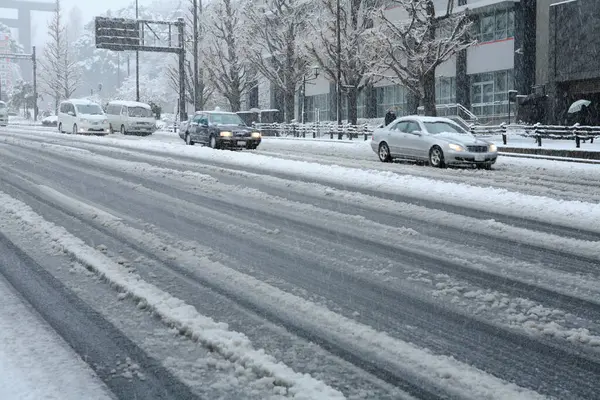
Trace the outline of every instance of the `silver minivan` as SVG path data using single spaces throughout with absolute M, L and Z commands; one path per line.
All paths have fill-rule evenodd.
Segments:
M 127 134 L 144 134 L 149 135 L 156 131 L 156 121 L 150 105 L 140 102 L 115 100 L 108 103 L 106 107 L 106 114 L 110 125 L 111 133 L 118 132 L 124 135 Z

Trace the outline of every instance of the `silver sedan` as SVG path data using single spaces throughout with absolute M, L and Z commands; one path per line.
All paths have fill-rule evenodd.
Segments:
M 375 130 L 372 137 L 371 146 L 382 162 L 390 162 L 395 158 L 429 162 L 430 166 L 442 168 L 451 165 L 474 165 L 480 168 L 490 169 L 497 159 L 498 153 L 496 145 L 492 143 L 478 139 L 470 133 L 450 119 L 445 118 L 414 116 L 410 116 L 397 119 L 385 127 Z

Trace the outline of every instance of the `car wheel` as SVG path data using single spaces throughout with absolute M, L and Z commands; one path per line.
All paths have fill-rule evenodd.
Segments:
M 63 133 L 62 124 L 61 122 L 58 126 L 58 129 L 59 133 Z
M 379 150 L 378 152 L 379 158 L 381 162 L 390 162 L 392 159 L 390 154 L 390 150 L 388 145 L 386 142 L 382 142 L 379 146 Z
M 112 124 L 109 124 L 109 134 L 113 134 L 115 133 L 113 128 Z
M 122 135 L 126 135 L 125 126 L 123 125 L 121 125 L 120 131 Z
M 194 145 L 194 143 L 191 139 L 191 137 L 188 132 L 187 134 L 186 132 L 185 137 L 185 141 L 187 145 Z
M 444 157 L 442 149 L 438 146 L 435 146 L 431 148 L 429 156 L 429 164 L 433 167 L 440 168 L 444 168 L 445 164 Z
M 218 149 L 218 146 L 217 141 L 215 136 L 211 136 L 209 140 L 209 146 L 213 149 Z
M 74 130 L 72 132 L 74 135 L 77 134 L 78 130 L 77 124 L 74 124 L 72 129 Z

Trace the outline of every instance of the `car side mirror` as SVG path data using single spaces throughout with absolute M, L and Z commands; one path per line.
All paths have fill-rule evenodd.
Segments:
M 67 114 L 71 116 L 75 116 L 75 113 L 73 111 L 69 111 Z
M 412 131 L 411 134 L 418 136 L 422 136 L 423 134 L 423 132 L 422 131 L 414 130 L 416 131 Z

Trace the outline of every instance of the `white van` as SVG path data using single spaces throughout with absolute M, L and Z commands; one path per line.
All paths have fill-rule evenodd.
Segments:
M 8 108 L 5 102 L 1 101 L 0 102 L 0 126 L 7 126 L 8 124 Z
M 107 118 L 101 106 L 87 99 L 72 99 L 61 102 L 58 115 L 58 129 L 60 133 L 87 134 L 92 134 L 105 135 L 110 132 Z
M 114 100 L 108 103 L 106 110 L 107 117 L 111 128 L 111 132 L 119 132 L 124 135 L 129 133 L 136 134 L 152 134 L 156 129 L 156 122 L 151 108 L 148 104 L 139 102 Z

